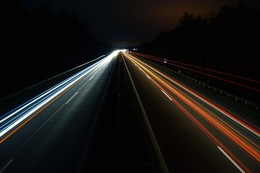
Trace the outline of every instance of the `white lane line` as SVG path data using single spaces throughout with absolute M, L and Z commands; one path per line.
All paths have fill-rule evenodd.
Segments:
M 146 75 L 148 79 L 152 79 L 147 75 Z
M 86 82 L 78 89 L 78 93 L 91 79 L 96 75 L 96 73 L 100 71 L 103 67 L 102 67 L 95 73 L 94 74 L 87 82 Z
M 32 139 L 34 135 L 38 133 L 47 123 L 51 123 L 53 118 L 66 104 L 65 102 L 58 110 L 55 110 L 57 111 L 53 113 L 47 120 L 47 121 L 44 122 L 32 135 L 28 138 L 27 139 L 20 148 L 22 148 Z M 0 173 L 2 173 L 1 170 Z
M 78 93 L 89 81 L 89 80 L 83 84 L 78 90 Z
M 78 93 L 91 79 L 95 76 L 96 73 L 100 71 L 103 67 L 102 67 L 95 73 L 94 74 L 87 82 L 86 82 L 78 89 Z
M 229 160 L 238 168 L 241 173 L 245 173 L 245 171 L 232 159 L 221 147 L 217 146 L 217 147 Z
M 163 90 L 161 90 L 167 97 L 169 99 L 172 101 L 172 98 Z
M 97 72 L 102 71 L 100 70 L 104 67 L 102 65 L 97 71 Z
M 78 93 L 78 91 L 71 97 L 70 98 L 66 103 L 67 105 Z
M 0 120 L 0 124 L 1 123 L 8 119 L 20 111 L 31 105 L 38 100 L 39 100 L 44 97 L 48 95 L 55 90 L 59 88 L 60 88 L 65 85 L 65 86 L 70 84 L 74 82 L 78 80 L 77 79 L 81 78 L 82 74 L 86 74 L 88 73 L 98 65 L 99 65 L 100 61 L 99 61 L 94 64 L 81 71 L 66 79 L 66 80 L 59 83 L 53 87 L 49 89 L 37 96 L 36 97 L 38 98 L 36 98 L 27 104 L 23 106 L 14 112 L 13 112 L 6 117 Z M 76 77 L 76 80 L 75 79 Z M 73 82 L 70 82 L 71 81 Z
M 6 165 L 5 163 L 5 165 L 0 171 L 0 173 L 3 173 L 6 168 L 13 162 L 13 159 L 11 159 L 11 161 L 10 159 Z
M 0 137 L 1 137 L 15 127 L 24 120 L 31 115 L 41 108 L 56 97 L 63 92 L 68 88 L 80 80 L 87 74 L 89 73 L 96 67 L 101 63 L 104 61 L 100 62 L 98 61 L 96 65 L 96 63 L 69 78 L 62 82 L 56 85 L 55 84 L 55 88 L 51 88 L 51 90 L 48 90 L 48 94 L 47 92 L 44 92 L 44 95 L 42 95 L 28 104 L 23 107 L 19 109 L 19 111 L 25 108 L 42 97 L 46 97 L 44 100 L 38 103 L 37 104 L 37 105 L 29 109 L 29 111 L 24 114 L 18 119 L 7 126 L 4 124 L 6 127 L 2 130 L 0 132 Z M 17 111 L 7 116 L 6 118 L 9 118 L 15 115 L 15 113 L 19 113 Z M 56 89 L 58 89 L 57 91 L 53 91 Z M 3 121 L 4 119 L 0 120 Z
M 144 108 L 141 100 L 137 90 L 135 86 L 134 82 L 130 73 L 128 67 L 124 58 L 123 57 L 123 61 L 131 83 L 138 103 L 141 111 L 141 116 L 142 114 L 145 123 L 146 129 L 147 127 L 149 139 L 151 139 L 153 148 L 155 152 L 156 159 L 158 160 L 160 169 L 160 172 L 165 173 L 169 173 L 168 169 L 163 156 L 160 149 L 159 145 L 154 134 L 153 129 L 152 129 L 148 118 L 146 112 Z
M 251 129 L 249 125 L 245 124 L 244 125 L 241 121 L 234 118 L 233 119 L 233 115 L 232 117 L 233 112 L 230 116 L 228 112 L 222 109 L 222 110 L 217 107 L 221 107 L 221 105 L 219 105 L 211 101 L 213 103 L 211 103 L 205 99 L 201 97 L 195 92 L 174 80 L 163 74 L 157 70 L 153 68 L 150 66 L 148 66 L 148 67 L 156 72 L 167 79 L 181 88 L 188 92 L 192 95 L 196 97 L 197 99 L 201 99 L 200 100 L 214 108 L 216 110 L 220 112 L 227 117 L 237 123 L 241 126 L 243 127 L 258 137 L 260 137 L 259 131 L 254 129 Z
M 92 80 L 95 75 L 94 75 L 88 80 Z

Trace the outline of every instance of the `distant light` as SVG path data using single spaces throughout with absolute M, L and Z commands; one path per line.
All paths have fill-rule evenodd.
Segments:
M 134 52 L 135 51 L 139 50 L 137 48 L 133 48 Z

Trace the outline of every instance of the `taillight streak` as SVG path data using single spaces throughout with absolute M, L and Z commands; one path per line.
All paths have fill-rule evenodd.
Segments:
M 141 61 L 127 54 L 123 54 L 133 62 L 140 68 L 142 68 L 146 76 L 148 75 L 152 79 L 151 81 L 172 101 L 187 115 L 187 110 L 183 107 L 160 86 L 161 85 L 163 86 L 173 94 L 176 96 L 196 112 L 200 115 L 217 129 L 226 136 L 237 145 L 241 147 L 246 153 L 250 155 L 258 161 L 260 161 L 259 151 L 258 153 L 259 146 L 247 138 L 234 128 L 223 120 L 222 120 L 217 116 L 206 108 L 197 102 L 169 83 L 157 75 L 149 69 L 151 69 L 157 73 L 158 73 L 163 77 L 171 81 L 173 81 L 172 79 L 153 68 Z M 253 128 L 237 119 L 232 115 L 223 110 L 216 105 L 202 97 L 201 97 L 192 90 L 185 87 L 181 84 L 174 81 L 173 84 L 176 84 L 183 89 L 193 95 L 197 98 L 210 106 L 221 113 L 225 115 L 237 123 L 257 136 L 259 136 L 259 132 Z M 240 163 L 241 167 L 245 167 L 245 166 Z M 192 115 L 189 113 L 190 117 Z M 160 82 L 158 83 L 154 81 Z M 221 147 L 223 148 L 223 144 Z

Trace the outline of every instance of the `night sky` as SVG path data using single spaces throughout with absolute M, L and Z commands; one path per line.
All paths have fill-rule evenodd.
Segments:
M 220 9 L 220 7 L 226 4 L 232 5 L 236 5 L 239 0 L 163 0 L 43 0 L 39 1 L 31 0 L 23 0 L 28 8 L 37 8 L 49 2 L 52 12 L 57 13 L 64 11 L 70 14 L 72 13 L 76 13 L 94 35 L 96 39 L 108 42 L 117 47 L 137 46 L 143 42 L 152 39 L 161 32 L 173 29 L 177 25 L 178 21 L 185 11 L 194 14 L 195 16 L 200 15 L 205 17 L 206 13 L 209 16 L 216 14 Z M 252 6 L 256 6 L 259 5 L 259 0 L 246 0 L 245 2 Z

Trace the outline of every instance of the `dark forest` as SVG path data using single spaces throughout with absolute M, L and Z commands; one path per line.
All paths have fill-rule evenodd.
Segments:
M 187 12 L 184 13 L 177 26 L 173 30 L 161 33 L 156 38 L 151 41 L 146 42 L 140 45 L 139 52 L 156 56 L 161 58 L 198 66 L 201 67 L 226 73 L 258 81 L 260 80 L 259 73 L 259 45 L 258 43 L 260 39 L 260 12 L 258 8 L 253 8 L 246 5 L 247 4 L 240 0 L 236 7 L 224 5 L 221 9 L 215 16 L 200 16 L 196 17 L 192 14 Z M 184 70 L 183 73 L 187 75 L 195 78 L 233 94 L 237 95 L 253 102 L 259 102 L 259 93 L 235 86 L 219 80 L 214 80 L 210 77 Z M 179 71 L 180 69 L 169 66 L 167 67 Z M 253 86 L 256 84 L 250 84 Z
M 259 67 L 258 62 L 259 57 L 260 23 L 260 11 L 256 8 L 250 8 L 241 0 L 236 7 L 225 5 L 221 8 L 220 12 L 213 16 L 202 17 L 202 16 L 195 17 L 194 15 L 187 12 L 183 14 L 183 17 L 179 20 L 179 24 L 173 30 L 161 33 L 156 38 L 151 41 L 144 43 L 140 46 L 139 51 L 145 53 L 182 62 L 231 73 L 259 80 Z
M 2 1 L 0 7 L 0 20 L 1 24 L 0 40 L 1 44 L 0 53 L 0 59 L 1 89 L 0 98 L 8 95 L 49 78 L 55 75 L 93 59 L 100 55 L 109 53 L 111 50 L 111 46 L 107 43 L 97 41 L 88 29 L 86 25 L 81 22 L 76 15 L 70 15 L 63 13 L 56 15 L 52 14 L 49 9 L 48 4 L 38 9 L 30 10 L 26 9 L 22 4 L 20 0 L 15 0 L 11 1 Z
M 1 24 L 0 41 L 1 42 L 0 55 L 1 89 L 0 98 L 16 92 L 88 61 L 101 55 L 106 54 L 112 50 L 112 46 L 107 43 L 97 41 L 88 29 L 86 25 L 80 21 L 76 15 L 69 15 L 64 12 L 57 15 L 52 14 L 47 3 L 44 7 L 33 10 L 29 10 L 24 7 L 20 0 L 2 2 L 1 6 L 0 19 Z M 173 30 L 161 33 L 154 39 L 139 46 L 139 51 L 145 53 L 182 62 L 196 65 L 229 73 L 257 80 L 259 79 L 258 57 L 259 59 L 258 42 L 260 39 L 260 13 L 259 9 L 249 7 L 241 0 L 236 7 L 224 5 L 218 13 L 213 16 L 195 16 L 189 12 L 184 13 L 177 26 Z

